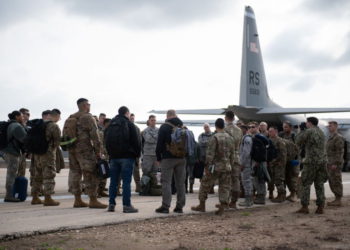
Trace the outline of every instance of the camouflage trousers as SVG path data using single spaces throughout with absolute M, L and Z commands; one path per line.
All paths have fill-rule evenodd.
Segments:
M 217 179 L 218 180 L 219 188 L 219 199 L 220 203 L 223 203 L 228 204 L 230 200 L 231 184 L 231 174 L 229 171 L 225 172 L 220 172 L 214 171 L 214 173 L 210 174 L 209 175 L 206 171 L 201 181 L 199 193 L 199 200 L 204 202 L 207 198 L 208 194 L 215 183 Z
M 232 168 L 231 175 L 231 202 L 237 202 L 238 198 L 239 198 L 240 190 L 240 165 L 237 163 L 235 163 Z
M 253 183 L 252 176 L 253 170 L 251 166 L 244 166 L 242 171 L 241 174 L 241 178 L 244 191 L 246 197 L 247 196 L 252 196 L 253 192 Z
M 22 154 L 19 159 L 19 165 L 17 173 L 17 176 L 23 176 L 24 178 L 26 171 L 26 155 L 24 154 Z
M 300 171 L 300 165 L 296 166 L 292 166 L 288 161 L 286 165 L 286 169 L 285 173 L 286 173 L 285 179 L 285 183 L 288 188 L 290 192 L 297 192 L 298 188 L 298 178 Z
M 43 195 L 51 195 L 54 193 L 55 181 L 54 179 L 56 175 L 56 167 L 55 169 L 56 161 L 56 150 L 52 151 L 50 150 L 43 155 L 34 155 L 34 175 L 32 181 L 32 187 L 31 191 L 32 195 L 39 195 L 42 185 L 43 187 Z
M 140 158 L 136 158 L 135 163 L 133 170 L 133 175 L 134 181 L 136 185 L 136 189 L 140 188 L 140 178 L 141 180 L 140 173 Z
M 328 179 L 329 185 L 331 190 L 337 198 L 338 197 L 342 197 L 343 195 L 343 189 L 342 178 L 342 174 L 341 172 L 342 166 L 336 166 L 338 167 L 334 170 L 331 169 L 329 165 L 327 167 Z
M 13 188 L 18 169 L 20 158 L 19 156 L 11 155 L 13 154 L 6 153 L 5 155 L 4 153 L 4 158 L 7 165 L 6 182 L 6 198 L 14 197 L 13 196 Z
M 82 191 L 82 187 L 81 182 L 83 176 L 83 182 L 86 193 L 91 197 L 97 196 L 97 190 L 99 179 L 97 175 L 96 158 L 94 152 L 90 151 L 83 152 L 79 152 L 79 153 L 74 150 L 70 150 L 69 153 L 69 180 L 68 178 L 69 184 L 69 190 L 72 194 L 77 195 L 81 195 Z
M 271 180 L 268 184 L 268 190 L 273 192 L 275 185 L 279 194 L 284 194 L 286 193 L 285 186 L 285 165 L 280 166 L 276 165 L 269 165 L 268 170 L 269 168 L 269 172 L 271 179 Z
M 156 156 L 148 155 L 144 155 L 142 161 L 142 171 L 143 175 L 147 175 L 152 173 L 156 173 L 158 169 L 156 165 L 155 166 L 156 159 L 157 161 Z
M 99 181 L 98 187 L 98 191 L 96 192 L 101 193 L 104 191 L 104 190 L 106 186 L 107 180 L 108 179 L 104 179 L 100 178 Z
M 306 164 L 305 162 L 301 175 L 301 195 L 300 200 L 301 198 L 301 204 L 305 206 L 308 206 L 310 201 L 310 193 L 311 185 L 314 184 L 317 198 L 316 201 L 317 206 L 323 206 L 325 202 L 325 198 L 324 185 L 327 179 L 327 175 L 326 168 L 325 164 Z

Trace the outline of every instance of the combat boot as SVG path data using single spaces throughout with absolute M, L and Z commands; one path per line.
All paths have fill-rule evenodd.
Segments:
M 281 203 L 285 201 L 286 200 L 286 196 L 285 193 L 278 193 L 278 196 L 275 198 L 271 200 L 271 202 L 276 203 Z
M 109 196 L 106 192 L 102 191 L 101 190 L 98 194 L 98 198 L 105 197 L 109 197 Z
M 136 187 L 135 191 L 136 193 L 140 193 L 141 192 L 141 188 L 140 183 L 136 183 Z
M 330 206 L 341 206 L 341 197 L 336 197 L 334 201 L 330 202 L 327 202 L 327 205 Z
M 290 195 L 287 196 L 286 199 L 287 200 L 291 202 L 296 202 L 297 201 L 297 197 L 296 192 L 292 191 L 290 194 Z
M 90 196 L 89 207 L 89 208 L 93 208 L 104 209 L 108 207 L 108 205 L 103 204 L 98 201 L 96 196 Z
M 239 206 L 250 207 L 254 206 L 253 205 L 252 196 L 246 196 L 244 201 L 239 203 Z
M 88 204 L 82 201 L 81 196 L 82 195 L 75 195 L 75 199 L 73 207 L 75 208 L 88 207 Z
M 51 195 L 45 195 L 45 198 L 43 204 L 45 206 L 57 206 L 61 203 L 52 199 Z
M 33 195 L 31 203 L 33 205 L 43 204 L 42 200 L 40 199 L 38 195 Z
M 193 183 L 190 183 L 190 186 L 189 193 L 193 193 Z
M 205 201 L 200 201 L 200 204 L 197 206 L 195 206 L 191 207 L 191 209 L 192 211 L 205 212 Z
M 225 203 L 221 203 L 219 207 L 218 205 L 218 210 L 216 211 L 215 212 L 216 215 L 220 215 L 221 216 L 224 212 L 224 210 L 228 208 L 228 205 Z
M 309 214 L 309 210 L 307 205 L 302 205 L 302 207 L 298 210 L 295 212 L 298 213 Z
M 215 194 L 214 187 L 214 185 L 213 185 L 210 190 L 209 193 L 210 194 Z
M 265 199 L 264 195 L 257 195 L 255 199 L 254 200 L 254 204 L 263 205 L 265 205 Z
M 324 205 L 319 205 L 321 206 L 318 206 L 315 212 L 317 214 L 323 214 L 324 212 Z
M 237 209 L 237 206 L 235 201 L 231 201 L 229 204 L 229 208 L 233 209 Z
M 268 199 L 273 200 L 274 199 L 273 190 L 271 191 L 269 191 L 269 195 Z

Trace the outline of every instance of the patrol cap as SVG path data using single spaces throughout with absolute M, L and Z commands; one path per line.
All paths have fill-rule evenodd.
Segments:
M 333 121 L 328 121 L 329 126 L 330 125 L 333 124 L 337 126 L 338 126 L 338 125 L 337 121 L 335 121 L 331 120 Z

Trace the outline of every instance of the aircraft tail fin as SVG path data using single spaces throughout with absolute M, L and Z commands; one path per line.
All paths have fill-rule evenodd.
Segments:
M 262 56 L 257 29 L 255 15 L 253 9 L 249 6 L 245 6 L 244 21 L 243 42 L 242 53 L 241 77 L 240 88 L 240 106 L 265 107 L 279 107 L 269 98 L 268 92 Z

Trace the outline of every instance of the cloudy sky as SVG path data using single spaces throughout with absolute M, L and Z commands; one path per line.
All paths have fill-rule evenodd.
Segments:
M 227 0 L 28 0 L 0 0 L 0 120 L 6 119 L 9 112 L 22 107 L 30 108 L 32 117 L 38 117 L 43 109 L 60 108 L 65 118 L 76 110 L 76 101 L 80 96 L 90 99 L 93 115 L 104 111 L 110 117 L 115 114 L 119 106 L 126 105 L 141 119 L 145 119 L 151 109 L 222 108 L 232 104 L 238 104 L 243 26 L 244 5 L 250 5 L 255 11 L 270 96 L 283 107 L 350 107 L 350 0 L 304 0 L 288 1 L 268 0 L 235 1 Z M 346 114 L 328 116 L 350 117 Z

